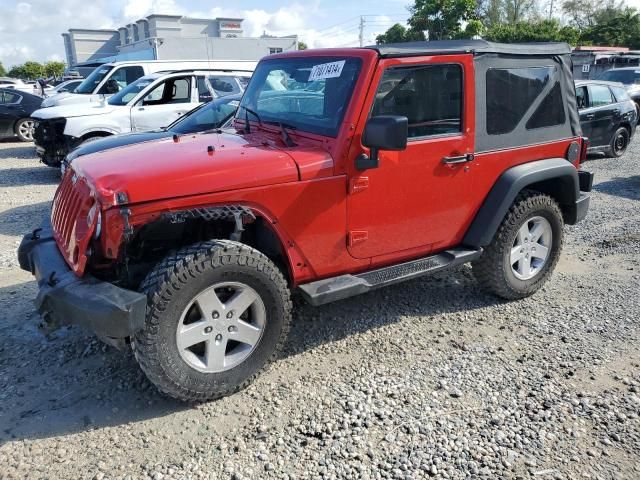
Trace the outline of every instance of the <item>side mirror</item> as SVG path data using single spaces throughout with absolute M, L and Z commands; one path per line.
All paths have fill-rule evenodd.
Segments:
M 380 115 L 370 118 L 367 122 L 362 137 L 362 144 L 366 147 L 370 149 L 370 157 L 362 153 L 356 160 L 356 169 L 363 170 L 373 168 L 377 168 L 379 164 L 378 156 L 379 150 L 394 151 L 401 151 L 406 149 L 408 134 L 408 121 L 407 117 L 394 115 Z

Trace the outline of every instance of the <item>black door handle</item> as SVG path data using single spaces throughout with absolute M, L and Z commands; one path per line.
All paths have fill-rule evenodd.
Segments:
M 593 119 L 595 118 L 595 114 L 587 114 L 586 117 L 586 119 L 591 120 L 589 119 Z
M 442 158 L 442 163 L 445 164 L 451 165 L 452 164 L 458 164 L 465 163 L 473 161 L 475 157 L 473 153 L 467 153 L 467 154 L 459 156 L 445 157 Z

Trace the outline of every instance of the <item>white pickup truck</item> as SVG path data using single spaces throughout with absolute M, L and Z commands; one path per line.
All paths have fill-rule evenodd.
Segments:
M 162 72 L 155 73 L 140 78 L 113 96 L 100 102 L 65 105 L 40 109 L 31 114 L 35 121 L 34 139 L 37 152 L 44 164 L 57 168 L 68 152 L 82 143 L 111 135 L 136 131 L 145 131 L 160 128 L 168 125 L 202 103 L 223 96 L 242 93 L 250 77 L 248 72 L 222 72 L 210 70 L 182 70 L 170 73 Z

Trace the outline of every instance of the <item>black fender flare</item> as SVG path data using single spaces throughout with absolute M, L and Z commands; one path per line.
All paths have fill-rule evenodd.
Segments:
M 562 208 L 566 223 L 571 224 L 576 222 L 576 203 L 580 197 L 579 177 L 577 168 L 564 158 L 552 158 L 530 162 L 512 167 L 502 173 L 488 194 L 464 236 L 463 244 L 469 246 L 478 248 L 487 246 L 493 238 L 509 209 L 520 192 L 527 187 L 543 185 L 542 191 L 552 194 Z M 545 181 L 552 188 L 545 188 Z

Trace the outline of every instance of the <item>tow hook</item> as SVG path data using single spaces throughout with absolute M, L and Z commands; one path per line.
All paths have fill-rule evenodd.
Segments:
M 42 231 L 42 228 L 35 228 L 37 229 L 33 230 L 31 237 L 31 240 L 36 240 L 40 239 L 40 237 L 39 232 Z

